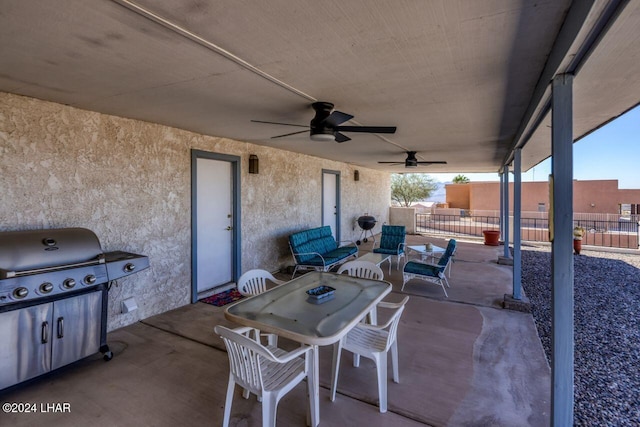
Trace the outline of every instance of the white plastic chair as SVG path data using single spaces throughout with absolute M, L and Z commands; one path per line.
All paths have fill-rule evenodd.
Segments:
M 224 412 L 223 427 L 229 427 L 232 402 L 236 384 L 244 388 L 243 398 L 249 398 L 249 392 L 257 395 L 262 404 L 263 427 L 275 427 L 277 406 L 280 399 L 308 376 L 311 372 L 311 359 L 310 354 L 312 347 L 303 345 L 295 350 L 288 352 L 273 346 L 265 346 L 242 334 L 253 330 L 249 328 L 239 328 L 233 330 L 219 325 L 215 327 L 215 332 L 221 336 L 227 349 L 229 359 L 230 369 Z M 313 414 L 315 394 L 312 388 L 311 380 L 307 382 L 309 401 L 309 412 Z
M 270 273 L 268 271 L 261 269 L 254 269 L 246 272 L 239 278 L 237 285 L 238 290 L 242 296 L 251 296 L 263 293 L 267 290 L 267 280 L 272 282 L 277 285 L 282 284 L 286 282 L 277 279 Z M 268 345 L 277 346 L 277 335 L 273 334 L 263 334 L 267 339 Z
M 341 274 L 346 271 L 349 276 L 377 280 L 384 280 L 384 274 L 380 267 L 371 262 L 358 260 L 354 260 L 345 263 L 338 269 L 337 273 Z M 373 308 L 368 315 L 370 324 L 377 324 L 377 315 L 376 308 Z
M 397 330 L 400 318 L 409 297 L 405 297 L 400 303 L 380 302 L 377 307 L 395 310 L 386 324 L 379 326 L 359 323 L 344 337 L 334 346 L 331 393 L 331 401 L 335 400 L 341 353 L 342 348 L 354 353 L 354 366 L 359 366 L 359 355 L 363 356 L 373 360 L 376 364 L 379 399 L 379 409 L 381 413 L 387 412 L 387 351 L 391 349 L 393 373 L 393 381 L 399 383 L 397 336 Z
M 272 282 L 277 285 L 283 284 L 285 281 L 278 280 L 270 273 L 268 271 L 260 269 L 254 269 L 246 272 L 239 278 L 237 285 L 238 291 L 244 296 L 251 296 L 263 293 L 267 290 L 267 280 Z
M 354 260 L 345 263 L 341 265 L 337 272 L 339 275 L 346 271 L 348 275 L 363 278 L 377 280 L 383 280 L 384 276 L 383 272 L 380 267 L 375 264 L 371 262 L 358 260 Z

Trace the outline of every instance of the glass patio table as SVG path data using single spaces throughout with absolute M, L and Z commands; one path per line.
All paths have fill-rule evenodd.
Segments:
M 416 253 L 420 255 L 422 260 L 424 260 L 429 257 L 434 257 L 435 255 L 439 255 L 444 254 L 446 249 L 435 245 L 431 245 L 431 250 L 427 249 L 425 245 L 413 245 L 408 247 L 409 250 Z
M 335 344 L 387 295 L 393 287 L 389 282 L 365 279 L 325 272 L 310 272 L 291 281 L 260 294 L 237 302 L 224 310 L 225 318 L 241 325 L 251 327 L 312 346 L 311 356 L 312 360 L 311 375 L 312 387 L 314 391 L 314 410 L 311 415 L 312 426 L 319 424 L 319 375 L 318 346 Z M 309 296 L 306 291 L 321 286 L 328 286 L 335 289 L 332 295 L 317 300 Z

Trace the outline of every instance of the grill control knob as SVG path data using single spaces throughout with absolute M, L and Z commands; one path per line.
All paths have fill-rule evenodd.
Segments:
M 135 264 L 131 263 L 127 263 L 124 267 L 124 271 L 128 273 L 132 272 L 134 271 L 136 267 Z
M 44 282 L 46 283 L 42 283 L 39 288 L 40 292 L 44 294 L 51 292 L 53 289 L 53 285 L 49 282 Z
M 94 284 L 96 281 L 96 276 L 91 274 L 89 275 L 87 275 L 84 279 L 85 284 L 90 285 Z
M 74 279 L 70 278 L 64 280 L 63 284 L 62 284 L 65 289 L 71 289 L 76 285 L 76 281 Z
M 16 288 L 13 292 L 13 296 L 18 299 L 20 299 L 25 298 L 28 294 L 29 292 L 27 288 L 23 287 L 18 287 L 20 288 Z

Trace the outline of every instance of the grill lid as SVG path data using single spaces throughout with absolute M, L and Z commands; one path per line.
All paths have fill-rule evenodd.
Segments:
M 35 270 L 58 268 L 75 264 L 104 262 L 102 250 L 97 236 L 90 230 L 83 228 L 66 228 L 60 229 L 13 231 L 0 233 L 0 278 L 12 277 L 21 273 L 29 274 Z
M 359 226 L 364 230 L 368 230 L 373 228 L 377 222 L 373 216 L 363 215 L 364 216 L 360 216 L 357 220 Z

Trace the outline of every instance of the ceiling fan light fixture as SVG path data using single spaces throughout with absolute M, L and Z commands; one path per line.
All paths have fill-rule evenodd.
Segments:
M 332 134 L 320 133 L 315 133 L 317 134 L 312 134 L 310 135 L 310 139 L 314 141 L 334 141 L 336 137 Z

